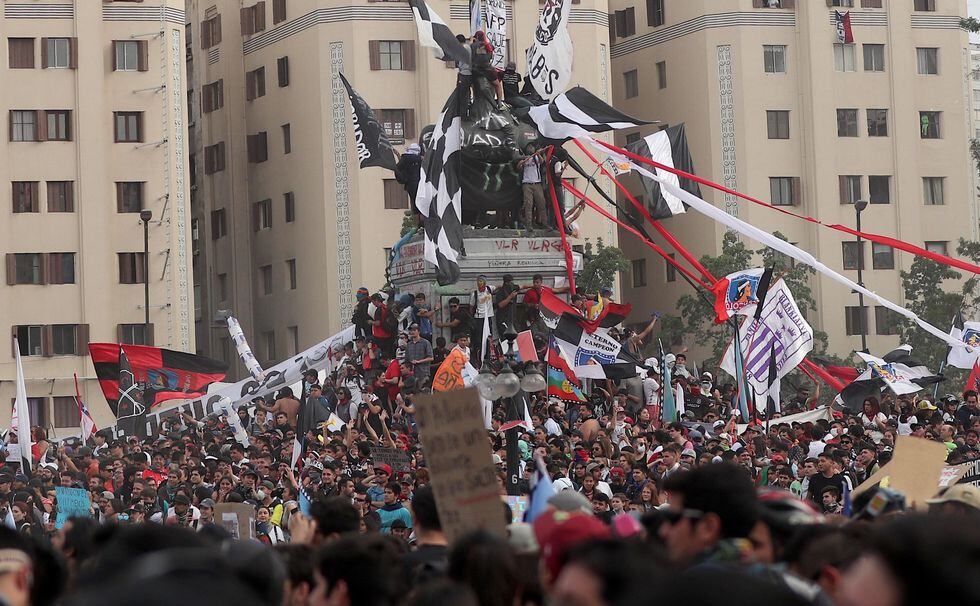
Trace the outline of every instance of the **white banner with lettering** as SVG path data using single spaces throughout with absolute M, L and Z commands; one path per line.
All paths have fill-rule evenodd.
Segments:
M 571 81 L 573 57 L 573 46 L 568 30 L 568 23 L 572 0 L 549 0 L 541 10 L 540 20 L 535 33 L 535 40 L 526 53 L 528 76 L 538 94 L 545 99 L 550 100 L 567 89 Z
M 507 57 L 507 27 L 506 4 L 505 0 L 486 0 L 486 8 L 484 12 L 485 26 L 485 32 L 488 40 L 495 49 L 491 61 L 492 67 L 501 70 L 505 69 Z

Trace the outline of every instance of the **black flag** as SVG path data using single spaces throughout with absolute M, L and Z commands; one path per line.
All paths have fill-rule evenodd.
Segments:
M 695 168 L 688 144 L 684 124 L 680 123 L 645 137 L 627 146 L 626 149 L 638 155 L 691 174 L 695 174 Z M 654 219 L 668 218 L 683 211 L 683 205 L 678 198 L 668 193 L 664 192 L 657 181 L 641 176 L 651 214 Z M 674 176 L 671 172 L 646 167 L 671 181 L 676 180 L 676 184 L 682 189 L 696 196 L 701 197 L 699 183 L 687 178 Z
M 767 423 L 779 409 L 780 398 L 779 381 L 777 374 L 778 370 L 776 356 L 776 341 L 772 340 L 768 367 L 767 394 L 767 404 L 766 415 Z
M 119 369 L 117 410 L 117 426 L 120 432 L 127 436 L 133 436 L 146 437 L 146 407 L 144 403 L 143 392 L 144 387 L 142 383 L 137 382 L 124 350 L 120 345 L 119 352 Z
M 440 60 L 451 60 L 468 65 L 471 64 L 472 59 L 468 48 L 458 41 L 455 35 L 433 9 L 423 0 L 408 0 L 413 12 L 417 26 L 419 43 L 424 46 L 440 51 Z
M 341 72 L 339 76 L 347 91 L 351 105 L 355 144 L 360 168 L 373 167 L 380 167 L 395 171 L 396 162 L 393 150 L 385 132 L 370 106 L 366 102 L 353 88 Z

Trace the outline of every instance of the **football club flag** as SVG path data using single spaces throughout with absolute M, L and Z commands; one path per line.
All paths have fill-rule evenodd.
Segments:
M 652 160 L 662 165 L 680 170 L 690 174 L 695 174 L 695 168 L 686 137 L 685 125 L 681 123 L 647 136 L 626 146 L 627 151 Z M 660 186 L 659 182 L 644 175 L 648 169 L 639 170 L 651 216 L 655 219 L 663 219 L 685 212 L 685 207 L 679 198 Z M 649 168 L 655 173 L 674 185 L 697 196 L 701 195 L 700 188 L 697 182 L 687 178 L 680 177 L 674 173 L 661 169 Z
M 582 87 L 575 87 L 570 90 L 557 96 L 550 103 L 533 107 L 527 113 L 528 118 L 544 138 L 559 140 L 583 137 L 589 138 L 591 134 L 638 127 L 653 123 L 629 116 L 612 107 Z
M 439 57 L 444 60 L 450 60 L 469 65 L 471 61 L 470 53 L 456 38 L 454 34 L 436 12 L 423 0 L 408 0 L 414 16 L 417 28 L 419 43 L 423 46 L 436 50 Z
M 535 31 L 533 44 L 526 51 L 527 76 L 536 92 L 544 99 L 551 99 L 566 89 L 571 81 L 574 50 L 568 27 L 572 0 L 548 0 L 541 9 L 539 22 Z
M 146 422 L 146 408 L 144 396 L 144 385 L 136 379 L 123 346 L 119 345 L 117 365 L 118 369 L 116 407 L 117 427 L 120 433 L 126 436 L 138 436 L 142 438 L 147 437 Z
M 17 433 L 21 468 L 26 475 L 30 475 L 32 468 L 32 452 L 33 442 L 31 430 L 31 421 L 25 377 L 22 362 L 19 344 L 16 336 L 13 336 L 13 347 L 15 355 L 16 376 L 15 383 L 15 396 L 10 428 Z
M 759 299 L 759 293 L 760 281 L 766 269 L 760 268 L 755 268 L 732 273 L 716 282 L 712 289 L 715 299 L 716 323 L 720 324 L 725 322 L 735 315 L 754 316 Z
M 962 369 L 972 369 L 980 357 L 980 322 L 970 321 L 964 321 L 961 310 L 954 317 L 949 336 L 975 348 L 971 351 L 966 347 L 951 346 L 948 352 L 946 363 L 950 366 Z
M 835 11 L 834 15 L 835 19 L 837 38 L 839 43 L 846 44 L 852 44 L 854 40 L 851 24 L 850 11 L 843 13 Z
M 394 171 L 397 164 L 392 146 L 382 126 L 371 107 L 353 88 L 344 75 L 338 72 L 339 77 L 347 92 L 351 107 L 351 112 L 354 131 L 354 142 L 360 168 L 373 167 L 381 167 Z

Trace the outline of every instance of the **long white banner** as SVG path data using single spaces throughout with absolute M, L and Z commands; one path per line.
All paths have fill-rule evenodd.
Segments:
M 571 80 L 573 57 L 573 46 L 568 30 L 568 23 L 572 0 L 548 0 L 547 4 L 542 8 L 539 22 L 535 34 L 535 40 L 526 52 L 527 74 L 538 94 L 545 99 L 550 100 L 567 89 Z
M 486 0 L 486 8 L 484 15 L 486 28 L 485 32 L 488 40 L 494 48 L 494 53 L 490 64 L 495 68 L 501 70 L 505 68 L 507 53 L 507 21 L 505 0 Z

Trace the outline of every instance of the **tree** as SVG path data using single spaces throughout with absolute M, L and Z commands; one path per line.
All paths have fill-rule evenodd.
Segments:
M 598 238 L 594 249 L 591 242 L 587 239 L 585 243 L 583 258 L 583 268 L 576 282 L 576 287 L 588 293 L 598 293 L 601 288 L 612 287 L 617 274 L 630 269 L 630 264 L 621 250 L 617 248 L 604 246 L 602 238 Z
M 411 209 L 405 211 L 400 232 L 400 237 L 406 234 L 419 226 L 418 222 L 414 213 Z

